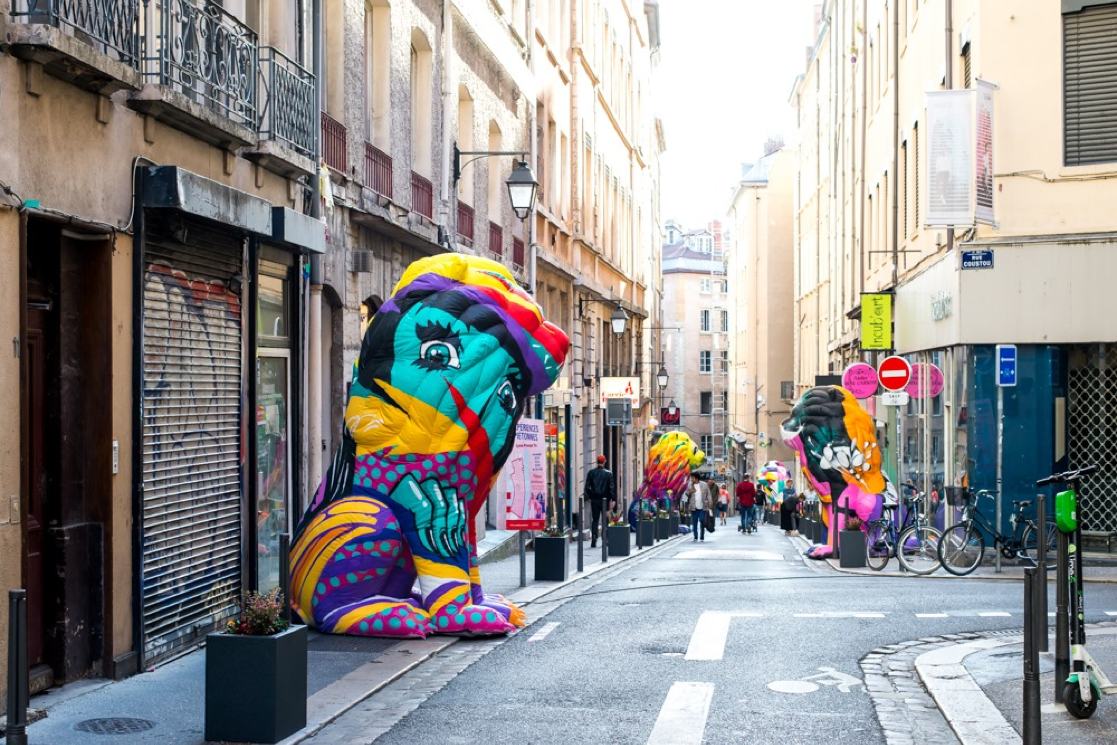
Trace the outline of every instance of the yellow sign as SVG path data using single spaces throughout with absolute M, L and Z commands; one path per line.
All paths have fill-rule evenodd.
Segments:
M 885 293 L 862 293 L 861 298 L 861 349 L 866 350 L 892 350 L 892 295 Z

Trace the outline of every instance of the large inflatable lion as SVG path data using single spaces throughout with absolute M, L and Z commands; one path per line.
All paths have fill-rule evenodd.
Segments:
M 513 447 L 515 427 L 530 396 L 540 393 L 556 380 L 569 348 L 567 335 L 544 319 L 539 307 L 504 267 L 490 260 L 460 255 L 445 255 L 418 260 L 407 269 L 393 293 L 372 318 L 365 334 L 345 414 L 344 438 L 319 489 L 297 529 L 291 553 L 293 607 L 306 623 L 325 632 L 376 636 L 483 635 L 504 633 L 523 623 L 523 613 L 501 597 L 483 593 L 476 558 L 475 518 Z

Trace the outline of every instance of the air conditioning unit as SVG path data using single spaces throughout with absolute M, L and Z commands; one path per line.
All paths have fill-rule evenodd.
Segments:
M 351 250 L 352 262 L 352 271 L 356 273 L 372 273 L 373 269 L 373 252 L 370 250 Z

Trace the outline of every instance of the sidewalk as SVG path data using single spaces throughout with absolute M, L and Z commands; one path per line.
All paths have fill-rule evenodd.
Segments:
M 45 710 L 46 716 L 28 728 L 29 741 L 38 744 L 140 742 L 161 745 L 197 745 L 204 742 L 204 651 L 201 646 L 183 656 L 149 671 L 118 682 L 103 680 L 81 681 L 50 690 L 31 699 L 30 708 Z M 308 727 L 285 741 L 285 745 L 294 745 L 403 674 L 459 640 L 454 637 L 433 636 L 426 639 L 405 641 L 321 634 L 311 631 L 308 649 Z M 639 551 L 633 542 L 631 557 L 612 557 L 602 564 L 600 547 L 590 551 L 588 540 L 584 545 L 584 572 L 577 573 L 577 543 L 569 545 L 569 579 L 565 582 L 535 582 L 533 553 L 526 553 L 527 586 L 521 589 L 518 549 L 504 558 L 482 564 L 481 573 L 486 592 L 504 594 L 525 609 L 531 619 L 531 602 L 587 577 L 677 542 L 676 538 Z M 505 543 L 495 538 L 481 548 L 493 551 Z M 228 695 L 237 696 L 235 681 L 230 681 Z

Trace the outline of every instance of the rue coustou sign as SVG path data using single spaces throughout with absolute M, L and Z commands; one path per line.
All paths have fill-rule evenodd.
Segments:
M 861 349 L 866 350 L 892 350 L 892 295 L 888 293 L 862 293 L 861 298 Z

